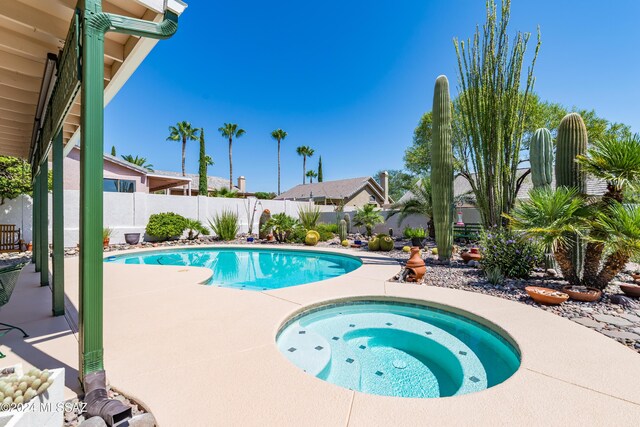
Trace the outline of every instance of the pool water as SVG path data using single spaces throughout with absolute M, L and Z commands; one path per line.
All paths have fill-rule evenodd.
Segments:
M 393 302 L 358 301 L 320 307 L 304 313 L 288 322 L 276 338 L 279 350 L 293 363 L 306 372 L 326 381 L 357 391 L 380 395 L 419 398 L 432 398 L 460 395 L 480 391 L 499 384 L 509 378 L 520 366 L 519 352 L 498 333 L 468 318 L 434 308 Z
M 363 263 L 357 258 L 345 255 L 298 250 L 288 250 L 229 248 L 211 248 L 207 249 L 188 249 L 164 251 L 157 251 L 115 256 L 106 258 L 105 262 L 124 264 L 137 264 L 204 267 L 212 270 L 213 275 L 208 284 L 218 286 L 252 290 L 266 290 L 284 288 L 328 279 L 348 273 L 360 267 Z

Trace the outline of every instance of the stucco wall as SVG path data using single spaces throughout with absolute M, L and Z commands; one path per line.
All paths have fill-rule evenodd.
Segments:
M 136 181 L 136 192 L 149 193 L 147 177 L 141 173 L 109 161 L 104 161 L 104 178 L 124 179 Z M 80 190 L 80 150 L 74 148 L 64 160 L 64 178 L 64 190 Z
M 369 187 L 365 187 L 353 197 L 345 203 L 345 205 L 352 206 L 360 207 L 370 203 L 370 197 L 373 195 L 375 198 L 377 206 L 380 206 L 380 201 L 378 197 L 373 193 Z
M 284 212 L 297 218 L 300 207 L 310 202 L 279 201 L 271 200 L 216 198 L 202 196 L 192 197 L 159 195 L 138 192 L 134 193 L 104 193 L 104 225 L 114 230 L 111 239 L 112 243 L 123 243 L 125 233 L 138 232 L 143 234 L 150 215 L 163 212 L 174 212 L 189 218 L 201 220 L 206 227 L 209 221 L 217 213 L 229 210 L 238 214 L 241 234 L 249 230 L 249 219 L 255 207 L 256 210 L 253 219 L 253 232 L 257 234 L 259 217 L 264 209 L 269 209 L 272 214 Z M 14 224 L 22 230 L 23 238 L 26 242 L 32 241 L 32 198 L 24 195 L 12 200 L 7 200 L 0 207 L 0 224 Z M 64 190 L 64 203 L 65 247 L 75 246 L 79 241 L 79 190 Z M 49 239 L 51 239 L 51 211 L 52 207 L 51 194 L 49 194 Z

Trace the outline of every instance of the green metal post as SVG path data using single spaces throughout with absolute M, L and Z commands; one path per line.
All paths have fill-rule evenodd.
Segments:
M 104 69 L 104 30 L 98 27 L 95 17 L 101 16 L 101 0 L 85 0 L 83 13 L 81 19 L 82 32 L 81 37 L 82 42 L 81 131 L 80 210 L 80 289 L 79 336 L 81 349 L 80 372 L 82 380 L 87 373 L 104 369 L 103 360 L 103 257 L 102 237 L 103 219 L 103 118 L 104 98 L 103 87 Z
M 38 211 L 39 223 L 39 255 L 40 261 L 40 282 L 41 286 L 49 286 L 49 249 L 48 226 L 48 160 L 45 156 L 40 166 L 39 195 L 40 202 Z
M 83 381 L 86 374 L 103 369 L 103 255 L 102 238 L 103 216 L 103 135 L 104 119 L 103 115 L 104 97 L 104 38 L 107 31 L 162 39 L 171 37 L 177 29 L 177 15 L 169 10 L 165 12 L 164 20 L 158 23 L 106 13 L 102 13 L 102 0 L 80 0 L 77 5 L 80 11 L 82 72 L 81 81 L 82 108 L 81 113 L 80 228 L 80 299 L 79 322 L 80 357 L 80 374 Z
M 40 205 L 40 199 L 39 195 L 40 191 L 40 183 L 39 174 L 36 172 L 33 182 L 33 193 L 32 218 L 33 260 L 35 264 L 35 271 L 40 272 L 40 263 L 41 259 L 39 255 L 40 253 L 40 241 L 39 237 L 40 223 L 39 217 Z
M 53 141 L 52 151 L 53 157 L 53 196 L 52 229 L 53 251 L 53 288 L 52 309 L 54 317 L 65 313 L 64 304 L 64 220 L 63 197 L 63 162 L 64 158 L 63 149 L 63 135 L 61 130 L 55 137 Z

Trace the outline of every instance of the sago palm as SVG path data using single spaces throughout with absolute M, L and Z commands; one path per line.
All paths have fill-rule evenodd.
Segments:
M 233 189 L 233 174 L 232 151 L 232 143 L 234 138 L 238 138 L 242 136 L 246 133 L 244 129 L 239 128 L 237 124 L 233 123 L 224 123 L 224 125 L 218 129 L 221 134 L 224 138 L 228 139 L 229 149 L 229 189 Z
M 281 163 L 280 159 L 281 145 L 281 141 L 287 137 L 287 132 L 281 129 L 277 129 L 271 132 L 271 137 L 277 141 L 277 176 L 278 180 L 277 185 L 277 194 L 280 195 L 281 193 Z
M 607 182 L 607 191 L 596 204 L 601 209 L 606 209 L 611 202 L 623 202 L 625 191 L 630 190 L 637 190 L 640 179 L 640 135 L 637 134 L 633 136 L 629 135 L 621 137 L 617 136 L 609 136 L 599 141 L 595 141 L 584 156 L 578 156 L 577 162 L 581 164 L 585 172 Z M 602 255 L 606 246 L 601 242 L 607 235 L 598 236 L 602 231 L 597 227 L 592 230 L 593 238 L 587 243 L 584 267 L 584 277 L 586 282 L 596 282 L 599 273 Z
M 585 277 L 585 285 L 595 287 L 603 290 L 608 284 L 624 267 L 631 257 L 640 255 L 640 208 L 636 205 L 624 205 L 614 200 L 605 208 L 595 214 L 591 222 L 594 232 L 587 238 L 592 242 L 600 243 L 609 255 L 605 258 L 602 268 L 595 277 Z
M 584 219 L 587 211 L 585 200 L 579 195 L 577 190 L 563 187 L 553 189 L 544 187 L 530 191 L 528 199 L 517 204 L 510 215 L 504 215 L 510 221 L 510 225 L 514 230 L 521 231 L 527 236 L 538 240 L 546 247 L 552 248 L 555 257 L 565 279 L 572 285 L 580 285 L 580 279 L 577 275 L 570 254 L 570 244 L 572 236 L 586 234 L 587 226 Z
M 314 149 L 308 146 L 301 146 L 297 147 L 296 151 L 298 155 L 303 157 L 303 184 L 307 183 L 306 182 L 306 161 L 307 157 L 312 157 L 314 153 Z
M 354 225 L 359 227 L 363 225 L 366 229 L 368 236 L 371 236 L 373 228 L 378 224 L 384 222 L 384 218 L 380 214 L 380 209 L 377 209 L 375 205 L 371 204 L 367 204 L 362 207 L 357 209 L 353 219 L 354 221 Z

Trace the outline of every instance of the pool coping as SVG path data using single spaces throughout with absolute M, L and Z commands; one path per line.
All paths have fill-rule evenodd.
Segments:
M 499 424 L 570 425 L 636 425 L 640 415 L 640 355 L 601 334 L 562 317 L 519 303 L 474 292 L 387 281 L 399 271 L 399 265 L 383 254 L 322 247 L 321 251 L 348 253 L 367 259 L 361 267 L 350 273 L 324 281 L 270 291 L 241 292 L 230 288 L 197 286 L 211 270 L 185 267 L 104 264 L 104 336 L 105 362 L 108 378 L 118 389 L 145 403 L 153 412 L 161 426 L 186 425 L 315 425 L 322 426 L 419 425 L 428 422 L 439 425 Z M 349 390 L 308 375 L 287 360 L 277 347 L 275 338 L 280 325 L 299 309 L 339 299 L 375 298 L 425 302 L 461 310 L 474 320 L 478 317 L 499 326 L 515 340 L 521 353 L 521 368 L 505 382 L 478 393 L 434 399 L 405 398 L 371 395 Z M 27 310 L 34 292 L 51 297 L 48 289 L 39 287 L 38 274 L 30 267 L 22 272 L 12 303 L 20 305 L 22 289 L 30 285 L 22 307 L 3 306 L 3 316 L 12 314 L 20 325 L 29 325 L 39 353 L 55 354 L 55 360 L 77 370 L 77 345 L 69 345 L 70 337 L 47 336 L 46 340 L 38 340 L 36 325 L 60 321 L 46 314 L 29 321 Z M 65 259 L 66 295 L 73 306 L 78 307 L 78 257 Z M 28 357 L 10 351 L 4 363 L 31 363 Z M 22 340 L 17 334 L 3 338 L 3 346 L 18 347 Z M 46 300 L 42 312 L 51 310 Z

